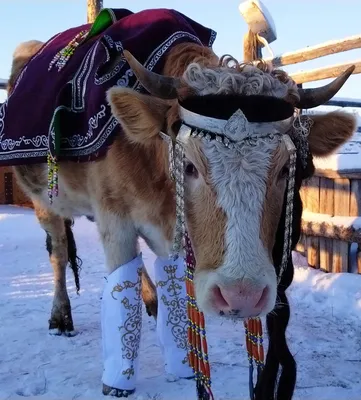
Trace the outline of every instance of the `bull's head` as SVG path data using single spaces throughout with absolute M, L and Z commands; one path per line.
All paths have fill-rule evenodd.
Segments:
M 352 67 L 330 84 L 322 88 L 301 90 L 284 72 L 280 80 L 279 74 L 248 65 L 240 69 L 223 65 L 213 68 L 206 68 L 196 64 L 190 64 L 181 78 L 166 77 L 148 71 L 125 51 L 126 58 L 140 82 L 151 93 L 151 97 L 125 88 L 112 88 L 107 95 L 114 113 L 132 141 L 144 143 L 159 139 L 159 131 L 164 130 L 171 138 L 181 141 L 185 154 L 185 188 L 186 222 L 196 259 L 195 284 L 197 303 L 202 311 L 213 311 L 245 317 L 265 315 L 275 308 L 277 293 L 277 277 L 283 240 L 285 201 L 290 157 L 282 135 L 289 134 L 298 147 L 298 159 L 296 169 L 296 190 L 294 214 L 294 242 L 298 240 L 301 212 L 301 204 L 298 191 L 302 180 L 313 173 L 312 155 L 327 156 L 350 138 L 355 128 L 355 120 L 351 115 L 339 112 L 311 116 L 313 123 L 305 136 L 295 137 L 295 108 L 312 108 L 324 103 L 336 94 L 352 72 Z

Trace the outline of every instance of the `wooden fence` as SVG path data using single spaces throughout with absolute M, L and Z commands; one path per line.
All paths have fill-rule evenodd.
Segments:
M 304 183 L 301 192 L 304 208 L 302 219 L 302 236 L 296 249 L 305 255 L 310 265 L 328 272 L 356 272 L 361 273 L 361 181 L 361 127 L 359 126 L 353 138 L 333 156 L 333 160 L 320 162 L 315 158 L 316 171 L 314 177 Z M 328 106 L 361 108 L 361 101 L 335 98 L 328 102 Z M 339 168 L 335 168 L 335 160 L 340 164 Z M 342 164 L 345 160 L 347 168 Z

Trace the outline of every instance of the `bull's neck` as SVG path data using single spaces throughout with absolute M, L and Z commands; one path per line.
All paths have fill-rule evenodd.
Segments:
M 144 207 L 143 223 L 139 221 L 143 228 L 140 227 L 140 234 L 156 254 L 162 256 L 168 255 L 171 249 L 175 225 L 175 183 L 169 177 L 168 150 L 166 143 L 161 139 L 155 141 L 154 145 L 149 146 L 146 150 L 147 154 L 147 162 L 142 165 L 142 170 L 141 174 L 145 177 L 144 181 L 146 186 L 142 189 L 149 194 L 143 198 L 142 208 Z

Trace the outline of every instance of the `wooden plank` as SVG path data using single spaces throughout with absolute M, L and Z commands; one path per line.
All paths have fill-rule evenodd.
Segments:
M 311 212 L 315 212 L 318 213 L 320 209 L 320 178 L 314 176 L 308 180 L 307 185 L 307 210 Z
M 279 56 L 272 58 L 265 58 L 265 62 L 270 62 L 275 67 L 295 64 L 307 61 L 321 57 L 354 49 L 361 48 L 361 35 L 355 35 L 339 40 L 334 40 L 311 46 L 294 51 L 285 53 Z
M 334 210 L 334 182 L 332 179 L 326 178 L 320 178 L 320 203 L 319 212 L 323 214 L 327 214 L 332 216 L 335 215 Z
M 304 182 L 303 180 L 300 190 L 300 195 L 303 207 L 303 210 L 307 209 L 307 186 L 308 188 L 307 180 L 305 180 Z
M 342 216 L 349 216 L 350 196 L 350 183 L 349 179 L 334 179 L 334 211 L 335 215 Z M 350 243 L 345 242 L 337 240 L 333 240 L 333 255 L 332 272 L 347 272 L 348 270 L 349 257 Z
M 299 252 L 300 254 L 305 255 L 305 236 L 301 234 L 298 242 L 295 247 L 295 251 Z
M 316 177 L 312 177 L 308 182 L 307 197 L 307 209 L 312 212 L 319 213 L 320 193 L 319 189 L 320 185 L 320 178 Z M 320 260 L 319 243 L 319 238 L 314 236 L 309 236 L 306 238 L 307 256 L 307 260 L 309 265 L 315 268 L 319 268 L 320 264 Z
M 360 275 L 361 273 L 361 247 L 359 246 L 358 245 L 357 257 L 356 255 L 357 259 L 357 271 Z
M 103 7 L 103 0 L 87 0 L 87 22 L 89 23 L 93 23 L 95 20 L 100 11 Z
M 342 170 L 336 171 L 328 169 L 323 170 L 321 169 L 316 169 L 315 172 L 314 176 L 322 177 L 326 177 L 332 179 L 337 179 L 339 178 L 344 179 L 348 178 L 349 179 L 361 179 L 361 170 Z
M 334 179 L 334 215 L 341 216 L 349 216 L 350 196 L 350 179 Z
M 334 188 L 334 184 L 333 180 L 326 178 L 320 178 L 320 213 L 328 214 L 334 216 L 334 196 L 333 192 Z M 320 259 L 320 269 L 327 272 L 331 272 L 332 268 L 333 246 L 333 240 L 325 237 L 319 237 Z
M 348 272 L 348 258 L 350 247 L 350 243 L 344 242 L 338 240 L 334 240 L 333 243 L 333 253 L 332 272 L 335 273 Z
M 350 216 L 354 216 L 356 217 L 361 216 L 361 181 L 357 179 L 353 179 L 352 181 L 351 179 L 350 197 L 349 214 Z
M 361 73 L 361 60 L 355 60 L 357 61 L 338 64 L 333 65 L 329 67 L 324 67 L 307 71 L 298 71 L 294 73 L 289 74 L 294 81 L 298 84 L 303 83 L 338 77 L 340 75 L 348 68 L 355 65 L 355 70 L 354 68 L 353 74 L 357 74 Z
M 333 249 L 334 248 L 332 239 L 324 238 L 320 237 L 319 239 L 320 257 L 320 269 L 326 272 L 330 272 L 332 271 Z
M 10 172 L 6 172 L 4 175 L 4 184 L 5 200 L 5 204 L 12 204 L 14 203 L 13 194 L 13 174 Z

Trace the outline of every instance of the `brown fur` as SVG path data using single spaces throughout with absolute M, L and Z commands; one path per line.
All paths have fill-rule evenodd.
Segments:
M 191 200 L 186 203 L 187 217 L 190 222 L 188 227 L 194 247 L 194 252 L 197 265 L 197 270 L 211 269 L 215 269 L 222 264 L 224 254 L 225 236 L 225 232 L 227 219 L 224 211 L 218 206 L 216 195 L 212 188 L 207 167 L 207 162 L 205 157 L 202 152 L 201 147 L 199 142 L 194 140 L 186 144 L 186 156 L 194 165 L 204 179 L 203 185 L 199 187 L 196 193 Z M 209 230 L 205 227 L 213 227 Z M 202 249 L 201 252 L 196 249 Z M 187 198 L 191 198 L 188 194 Z
M 27 42 L 21 43 L 15 50 L 13 55 L 13 59 L 11 71 L 10 76 L 8 82 L 8 87 L 7 89 L 10 94 L 14 86 L 16 80 L 20 72 L 25 65 L 34 54 L 41 48 L 44 43 L 36 40 L 32 40 Z
M 348 140 L 349 140 L 355 131 L 357 126 L 355 117 L 346 112 L 336 111 L 331 113 L 316 115 L 310 115 L 314 123 L 309 136 L 309 141 L 311 153 L 315 156 L 324 157 L 329 155 L 334 152 Z
M 44 208 L 34 200 L 35 212 L 41 226 L 51 237 L 52 251 L 50 257 L 50 261 L 53 268 L 54 276 L 54 292 L 53 305 L 49 322 L 49 329 L 59 329 L 71 334 L 74 330 L 71 312 L 71 308 L 66 286 L 66 268 L 68 261 L 68 248 L 64 222 L 63 219 L 49 210 Z
M 193 62 L 198 63 L 203 66 L 213 66 L 218 65 L 219 59 L 211 48 L 205 47 L 192 43 L 181 43 L 173 48 L 170 52 L 167 58 L 163 71 L 164 75 L 180 77 L 183 73 L 189 64 Z

